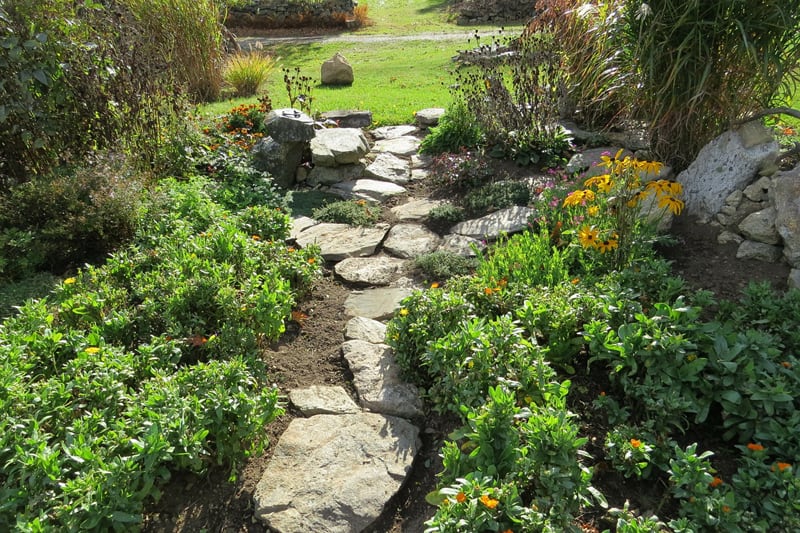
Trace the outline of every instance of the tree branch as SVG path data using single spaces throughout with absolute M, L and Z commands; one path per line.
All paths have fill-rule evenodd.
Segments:
M 733 126 L 738 126 L 754 120 L 762 118 L 770 115 L 783 114 L 791 116 L 800 120 L 800 110 L 788 107 L 778 107 L 776 108 L 771 108 L 763 110 L 747 116 L 744 118 L 733 122 Z

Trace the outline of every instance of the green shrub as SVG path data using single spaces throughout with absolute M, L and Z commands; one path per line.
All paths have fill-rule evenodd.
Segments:
M 502 209 L 513 206 L 527 206 L 530 201 L 530 190 L 526 182 L 515 181 L 502 181 L 488 184 L 467 193 L 461 202 L 467 214 L 471 216 L 481 216 Z
M 67 173 L 42 176 L 12 188 L 9 192 L 0 197 L 0 276 L 16 278 L 44 268 L 59 273 L 69 267 L 102 259 L 105 255 L 133 237 L 144 186 L 140 176 L 113 162 L 105 162 L 94 167 L 77 168 Z
M 313 210 L 312 214 L 312 218 L 324 222 L 348 224 L 356 226 L 373 226 L 380 218 L 381 214 L 381 210 L 380 206 L 372 205 L 365 200 L 345 200 L 331 203 L 319 208 Z
M 419 149 L 421 153 L 435 154 L 450 153 L 456 153 L 463 149 L 475 148 L 482 142 L 482 132 L 475 118 L 467 107 L 462 101 L 456 100 L 447 109 L 445 113 L 440 119 L 439 124 L 431 129 L 429 134 L 423 139 Z
M 415 266 L 423 272 L 429 279 L 436 280 L 447 280 L 457 276 L 467 275 L 473 272 L 477 266 L 478 260 L 475 258 L 466 257 L 450 252 L 439 251 L 419 256 L 415 259 Z
M 244 97 L 256 95 L 267 80 L 271 71 L 275 68 L 277 61 L 274 57 L 255 51 L 241 52 L 227 57 L 223 69 L 223 76 L 225 83 L 233 89 L 233 94 L 238 97 Z
M 430 210 L 427 216 L 426 225 L 431 229 L 441 235 L 446 234 L 451 227 L 465 219 L 465 215 L 463 209 L 452 204 L 447 203 Z
M 486 183 L 493 178 L 494 173 L 487 160 L 480 152 L 463 148 L 455 153 L 442 153 L 434 158 L 431 167 L 431 173 L 432 179 L 436 185 L 442 185 L 447 188 L 466 189 L 477 187 Z

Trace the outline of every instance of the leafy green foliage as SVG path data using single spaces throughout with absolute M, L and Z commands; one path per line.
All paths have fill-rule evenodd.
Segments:
M 457 276 L 467 275 L 474 271 L 477 266 L 477 259 L 463 256 L 450 252 L 438 251 L 432 253 L 421 255 L 414 259 L 415 266 L 421 270 L 429 279 L 436 280 L 447 280 Z
M 379 220 L 382 212 L 380 206 L 370 204 L 364 200 L 344 200 L 330 203 L 312 211 L 312 218 L 320 221 L 334 223 L 340 223 L 358 226 L 372 226 Z
M 430 133 L 425 137 L 420 145 L 420 152 L 430 154 L 457 153 L 462 150 L 478 147 L 483 139 L 482 130 L 472 114 L 463 101 L 455 100 L 447 109 L 445 113 L 440 119 L 438 125 L 431 128 Z
M 468 216 L 481 216 L 505 208 L 515 206 L 526 206 L 530 200 L 530 190 L 527 183 L 516 181 L 500 181 L 488 184 L 468 192 L 461 201 Z
M 278 206 L 254 206 L 232 213 L 211 199 L 212 181 L 197 178 L 186 181 L 164 180 L 144 205 L 134 243 L 114 253 L 103 267 L 88 266 L 63 282 L 48 299 L 29 301 L 0 326 L 0 382 L 5 392 L 0 399 L 0 456 L 3 480 L 0 530 L 115 530 L 136 528 L 144 505 L 161 497 L 159 488 L 175 470 L 202 472 L 212 464 L 229 465 L 233 478 L 239 461 L 267 445 L 260 432 L 283 411 L 257 350 L 264 342 L 276 339 L 283 331 L 296 297 L 306 290 L 318 272 L 319 257 L 314 249 L 298 251 L 283 244 L 289 228 L 288 214 Z
M 144 185 L 139 175 L 112 161 L 107 161 L 93 167 L 75 168 L 62 173 L 38 177 L 14 187 L 6 195 L 0 195 L 0 278 L 15 278 L 43 269 L 60 272 L 69 267 L 88 261 L 97 261 L 132 237 L 136 228 L 138 210 L 141 205 Z

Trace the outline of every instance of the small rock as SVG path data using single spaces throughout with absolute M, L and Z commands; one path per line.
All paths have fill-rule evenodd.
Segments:
M 791 269 L 787 282 L 788 288 L 796 288 L 800 289 L 800 269 Z
M 750 240 L 773 245 L 780 243 L 780 236 L 775 228 L 776 210 L 774 207 L 770 207 L 750 214 L 740 222 L 738 228 L 745 237 Z
M 736 255 L 737 259 L 752 259 L 772 263 L 780 261 L 783 251 L 781 247 L 748 240 L 744 240 L 739 247 Z
M 429 128 L 438 125 L 439 121 L 446 111 L 444 108 L 426 108 L 415 112 L 415 123 L 421 128 Z
M 740 244 L 745 240 L 742 236 L 732 231 L 724 230 L 718 235 L 717 239 L 718 243 L 723 244 Z
M 363 177 L 366 166 L 363 163 L 359 162 L 354 164 L 341 165 L 336 167 L 316 166 L 309 171 L 308 181 L 309 185 L 313 187 L 319 185 L 333 185 L 340 182 L 356 180 Z
M 746 187 L 742 192 L 745 197 L 754 202 L 761 202 L 767 200 L 772 181 L 766 177 L 762 177 L 754 183 Z

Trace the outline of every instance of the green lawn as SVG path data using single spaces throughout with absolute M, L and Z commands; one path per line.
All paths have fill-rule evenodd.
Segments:
M 450 59 L 460 50 L 468 47 L 467 39 L 455 41 L 419 41 L 351 43 L 317 43 L 298 45 L 280 45 L 269 49 L 280 58 L 278 68 L 272 73 L 266 89 L 275 107 L 286 107 L 289 103 L 281 68 L 294 69 L 299 66 L 303 75 L 312 77 L 317 83 L 313 90 L 313 109 L 320 112 L 338 109 L 372 110 L 375 125 L 398 124 L 412 121 L 414 112 L 427 107 L 446 107 L 451 98 L 448 87 L 452 80 L 450 72 L 455 66 Z M 342 53 L 354 69 L 355 83 L 349 87 L 327 87 L 319 85 L 321 63 L 338 52 Z M 205 115 L 218 115 L 241 103 L 254 102 L 255 98 L 230 100 L 201 106 L 198 110 Z

